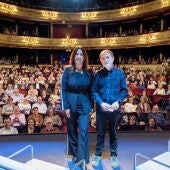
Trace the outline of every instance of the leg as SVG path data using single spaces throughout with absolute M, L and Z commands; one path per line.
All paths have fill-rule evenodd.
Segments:
M 120 115 L 119 111 L 114 111 L 113 113 L 109 113 L 108 116 L 108 124 L 109 128 L 110 144 L 110 148 L 111 156 L 117 156 L 117 131 L 119 116 Z
M 101 156 L 103 148 L 104 148 L 104 143 L 105 135 L 107 124 L 107 112 L 101 112 L 97 111 L 96 114 L 96 121 L 97 137 L 96 148 L 95 155 L 97 156 Z
M 118 165 L 117 152 L 117 129 L 119 117 L 120 114 L 119 111 L 114 111 L 114 112 L 109 114 L 108 117 L 109 132 L 110 138 L 110 144 L 111 160 L 111 166 L 114 168 L 118 167 L 119 163 Z
M 79 160 L 85 159 L 87 165 L 88 162 L 89 164 L 89 135 L 88 131 L 89 119 L 89 114 L 79 114 L 78 119 L 78 126 L 79 130 L 78 137 L 78 148 L 77 153 L 78 161 L 81 161 Z
M 67 119 L 67 123 L 68 139 L 68 153 L 69 155 L 73 155 L 73 157 L 77 157 L 77 147 L 78 143 L 77 138 L 78 140 L 77 127 L 77 113 L 72 113 L 71 111 L 70 116 L 69 120 L 67 117 L 66 121 Z

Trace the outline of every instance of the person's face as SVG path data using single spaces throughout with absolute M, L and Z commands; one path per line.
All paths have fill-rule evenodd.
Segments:
M 4 127 L 6 128 L 10 128 L 11 126 L 11 120 L 9 119 L 5 119 L 4 122 Z
M 75 55 L 74 61 L 75 63 L 75 65 L 77 69 L 82 68 L 84 59 L 82 50 L 80 49 L 78 49 Z
M 42 98 L 39 97 L 38 99 L 38 103 L 41 104 L 42 104 L 43 100 L 42 102 Z
M 150 127 L 151 127 L 155 126 L 155 122 L 154 119 L 149 119 L 149 123 Z
M 114 57 L 115 56 L 113 56 L 108 52 L 103 53 L 100 57 L 100 61 L 103 67 L 104 67 L 108 70 L 109 70 L 113 67 Z
M 29 121 L 28 119 L 28 126 L 34 126 L 34 122 L 31 118 Z
M 134 125 L 136 123 L 135 116 L 134 118 L 133 116 L 129 118 L 129 123 L 130 125 Z

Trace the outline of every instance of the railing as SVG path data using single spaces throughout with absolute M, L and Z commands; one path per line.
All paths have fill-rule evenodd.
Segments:
M 84 159 L 81 160 L 70 169 L 71 170 L 75 170 L 76 167 L 82 164 L 82 168 L 84 168 L 81 170 L 86 170 L 86 169 L 85 165 L 86 167 L 86 163 Z
M 138 170 L 136 169 L 137 165 L 137 158 L 140 157 L 146 159 L 147 161 L 151 161 L 164 167 L 169 168 L 170 168 L 170 166 L 166 164 L 156 160 L 147 156 L 140 153 L 136 153 L 135 155 L 134 162 L 134 170 Z M 170 152 L 170 140 L 169 138 L 168 145 L 168 152 Z

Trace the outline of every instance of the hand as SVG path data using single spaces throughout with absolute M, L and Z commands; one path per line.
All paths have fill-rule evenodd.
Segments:
M 111 105 L 104 102 L 101 104 L 102 109 L 106 111 L 109 111 L 111 109 Z
M 111 106 L 113 110 L 118 110 L 119 108 L 119 103 L 118 102 L 114 102 Z
M 68 109 L 64 110 L 65 113 L 67 118 L 70 118 L 70 109 Z

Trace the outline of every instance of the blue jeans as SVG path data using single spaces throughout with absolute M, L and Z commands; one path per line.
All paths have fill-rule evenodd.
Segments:
M 95 155 L 100 156 L 102 155 L 102 151 L 104 147 L 105 134 L 108 126 L 108 128 L 110 141 L 110 152 L 112 157 L 113 155 L 117 156 L 117 129 L 118 123 L 120 112 L 118 109 L 117 111 L 111 112 L 105 112 L 97 111 L 96 113 L 97 135 L 97 139 Z

